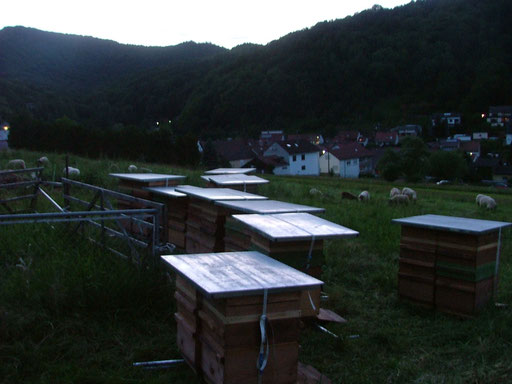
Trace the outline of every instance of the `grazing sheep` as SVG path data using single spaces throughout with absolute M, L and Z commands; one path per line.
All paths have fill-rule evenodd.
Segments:
M 400 195 L 401 193 L 399 189 L 394 187 L 390 191 L 390 198 L 391 198 L 396 195 Z
M 75 167 L 68 166 L 68 173 L 69 177 L 81 176 L 80 175 L 80 170 L 77 168 L 73 168 Z M 63 170 L 64 175 L 66 175 L 66 166 Z
M 137 167 L 137 166 L 132 164 L 128 166 L 128 171 L 131 172 L 136 172 L 138 168 Z
M 481 195 L 479 200 L 478 201 L 479 206 L 482 206 L 488 209 L 495 209 L 497 205 L 495 200 L 492 197 L 484 195 Z
M 400 204 L 407 205 L 409 202 L 409 197 L 408 195 L 400 194 L 399 195 L 395 195 L 388 200 L 390 201 L 388 201 L 390 205 L 402 205 Z
M 407 195 L 411 201 L 416 202 L 417 196 L 416 192 L 412 189 L 407 187 L 404 187 L 402 190 L 402 194 L 405 195 Z
M 487 195 L 479 194 L 476 197 L 476 202 L 479 206 L 481 205 L 480 200 L 481 198 L 486 196 Z
M 12 159 L 14 160 L 10 160 L 7 164 L 6 169 L 12 170 L 21 169 L 26 169 L 26 166 L 24 160 L 20 159 Z
M 357 197 L 349 192 L 343 191 L 342 190 L 341 198 L 344 199 L 353 200 L 357 200 Z
M 50 164 L 49 160 L 45 155 L 37 160 L 37 164 L 40 166 L 46 167 L 47 166 Z
M 359 201 L 368 201 L 370 200 L 370 196 L 369 192 L 365 190 L 360 193 L 358 197 Z
M 310 195 L 313 196 L 323 197 L 323 193 L 319 190 L 315 188 L 311 188 L 309 192 Z

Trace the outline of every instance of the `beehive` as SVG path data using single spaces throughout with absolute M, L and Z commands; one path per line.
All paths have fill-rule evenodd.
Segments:
M 226 188 L 185 188 L 177 187 L 176 190 L 186 194 L 189 198 L 186 233 L 186 251 L 189 253 L 214 252 L 220 252 L 224 251 L 224 246 L 225 224 L 227 213 L 225 208 L 215 205 L 215 201 L 226 200 L 262 200 L 267 199 L 266 197 L 243 192 Z
M 269 346 L 268 363 L 262 374 L 262 383 L 297 383 L 299 322 L 301 316 L 300 303 L 301 293 L 305 290 L 320 290 L 322 282 L 257 252 L 227 252 L 171 256 L 163 256 L 164 261 L 177 273 L 176 286 L 177 311 L 175 315 L 178 329 L 177 344 L 185 359 L 207 383 L 257 383 L 259 373 L 255 365 L 259 355 L 261 340 L 260 320 L 264 311 L 268 320 L 266 324 Z M 319 298 L 313 298 L 314 304 L 319 305 Z
M 465 316 L 472 316 L 482 309 L 490 300 L 497 285 L 497 273 L 499 260 L 500 230 L 512 224 L 509 223 L 434 215 L 422 215 L 393 221 L 402 225 L 398 282 L 399 296 L 415 302 L 447 312 Z

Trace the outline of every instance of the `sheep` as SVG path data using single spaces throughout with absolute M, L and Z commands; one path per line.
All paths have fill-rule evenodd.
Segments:
M 7 164 L 6 169 L 14 170 L 17 169 L 26 169 L 26 166 L 24 160 L 20 159 L 12 159 L 14 160 L 10 160 Z
M 479 194 L 476 196 L 476 202 L 479 206 L 481 205 L 480 200 L 483 197 L 487 195 Z
M 416 202 L 417 196 L 416 192 L 412 189 L 407 187 L 404 187 L 402 190 L 402 194 L 405 195 L 407 195 L 411 201 Z
M 136 172 L 138 168 L 137 167 L 137 166 L 132 164 L 128 166 L 128 171 L 131 172 Z
M 344 199 L 353 200 L 357 200 L 357 197 L 349 192 L 343 191 L 342 190 L 341 198 Z
M 323 197 L 323 193 L 319 190 L 315 188 L 311 188 L 309 192 L 310 195 L 313 196 Z
M 400 195 L 401 193 L 399 189 L 394 187 L 390 190 L 390 198 L 391 198 L 396 195 Z
M 483 206 L 491 210 L 491 209 L 495 209 L 497 205 L 495 200 L 492 197 L 484 195 L 481 195 L 477 196 L 477 203 L 479 206 Z
M 402 204 L 407 205 L 409 202 L 409 196 L 407 195 L 401 194 L 397 194 L 399 195 L 395 195 L 388 200 L 390 201 L 388 201 L 390 205 L 394 205 L 392 204 L 398 205 Z
M 360 193 L 358 197 L 359 201 L 369 201 L 370 199 L 370 194 L 369 192 L 365 190 Z
M 46 156 L 42 156 L 37 160 L 37 164 L 40 166 L 46 167 L 47 166 L 50 164 L 49 160 Z
M 68 172 L 67 173 L 69 176 L 69 177 L 80 176 L 80 170 L 77 168 L 73 168 L 75 167 L 68 166 L 67 169 Z M 63 172 L 66 175 L 66 167 L 64 167 Z

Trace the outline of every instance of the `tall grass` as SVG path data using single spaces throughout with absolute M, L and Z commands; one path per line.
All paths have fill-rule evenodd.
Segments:
M 512 308 L 490 306 L 476 318 L 465 320 L 410 305 L 396 299 L 400 227 L 390 222 L 395 218 L 430 213 L 504 221 L 512 219 L 512 195 L 507 191 L 497 191 L 484 187 L 411 185 L 418 193 L 418 203 L 407 206 L 390 206 L 386 203 L 391 184 L 375 180 L 342 180 L 331 177 L 278 177 L 265 175 L 271 182 L 260 189 L 260 193 L 274 199 L 327 208 L 324 218 L 361 232 L 357 239 L 328 241 L 325 246 L 327 262 L 322 277 L 329 300 L 323 304 L 348 319 L 348 324 L 327 324 L 327 328 L 340 337 L 334 338 L 311 327 L 304 328 L 301 338 L 300 360 L 314 366 L 336 383 L 488 383 L 512 381 Z M 141 371 L 131 367 L 133 361 L 179 358 L 175 335 L 173 286 L 166 272 L 159 269 L 142 269 L 92 246 L 81 238 L 69 237 L 66 226 L 40 224 L 0 227 L 0 382 L 5 383 L 140 383 L 198 383 L 191 369 L 183 365 L 164 371 Z M 70 162 L 82 170 L 82 181 L 115 189 L 118 181 L 108 176 L 108 172 L 124 172 L 130 163 L 110 160 L 96 161 L 73 157 Z M 512 252 L 511 229 L 503 232 L 503 249 L 497 302 L 512 304 Z M 136 164 L 156 172 L 188 175 L 188 184 L 201 185 L 202 169 L 190 170 L 160 165 Z M 488 193 L 497 199 L 498 209 L 493 212 L 478 208 L 474 201 L 475 193 Z M 373 196 L 367 204 L 341 199 L 341 190 L 356 194 L 365 188 Z M 30 163 L 43 154 L 24 152 L 0 153 L 0 167 L 8 158 L 21 157 Z M 51 179 L 55 166 L 57 177 L 64 164 L 64 155 L 48 154 L 53 165 L 44 174 Z M 308 191 L 313 187 L 323 191 L 323 197 L 311 196 Z

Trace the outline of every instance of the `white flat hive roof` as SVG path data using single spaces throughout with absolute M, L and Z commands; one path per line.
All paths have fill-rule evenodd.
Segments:
M 177 191 L 187 194 L 189 196 L 204 200 L 210 201 L 225 200 L 266 200 L 267 197 L 231 189 L 229 188 L 190 188 L 176 187 Z
M 287 213 L 297 213 L 301 212 L 314 213 L 321 213 L 325 212 L 325 208 L 320 208 L 297 204 L 273 200 L 249 200 L 245 201 L 219 201 L 214 204 L 244 213 L 268 214 Z
M 187 176 L 175 175 L 162 174 L 150 173 L 110 173 L 109 176 L 124 180 L 140 182 L 149 182 L 170 180 L 185 179 Z
M 430 229 L 434 229 L 457 232 L 475 234 L 482 234 L 495 231 L 501 228 L 507 227 L 512 225 L 512 223 L 467 218 L 447 216 L 427 214 L 425 215 L 416 216 L 392 220 L 392 222 L 404 225 Z
M 205 174 L 212 175 L 233 174 L 245 174 L 256 171 L 256 168 L 218 168 L 216 169 L 210 170 L 205 172 Z
M 176 187 L 147 187 L 143 189 L 149 191 L 154 194 L 166 197 L 177 198 L 184 198 L 188 196 L 184 193 L 176 191 Z
M 358 232 L 307 213 L 284 213 L 264 215 L 258 214 L 234 215 L 232 217 L 245 224 L 258 233 L 265 237 L 275 241 L 311 240 L 313 236 L 317 239 L 336 238 L 346 238 L 359 236 Z
M 260 177 L 252 175 L 240 174 L 225 174 L 221 175 L 209 175 L 201 176 L 201 178 L 207 181 L 211 182 L 215 184 L 224 186 L 235 185 L 251 185 L 264 184 L 269 182 L 269 181 Z
M 269 292 L 292 291 L 302 290 L 322 285 L 323 282 L 258 252 L 252 251 L 245 252 L 235 252 L 192 254 L 161 256 L 164 261 L 175 271 L 187 279 L 207 296 L 214 298 L 222 298 L 263 294 L 265 289 Z

